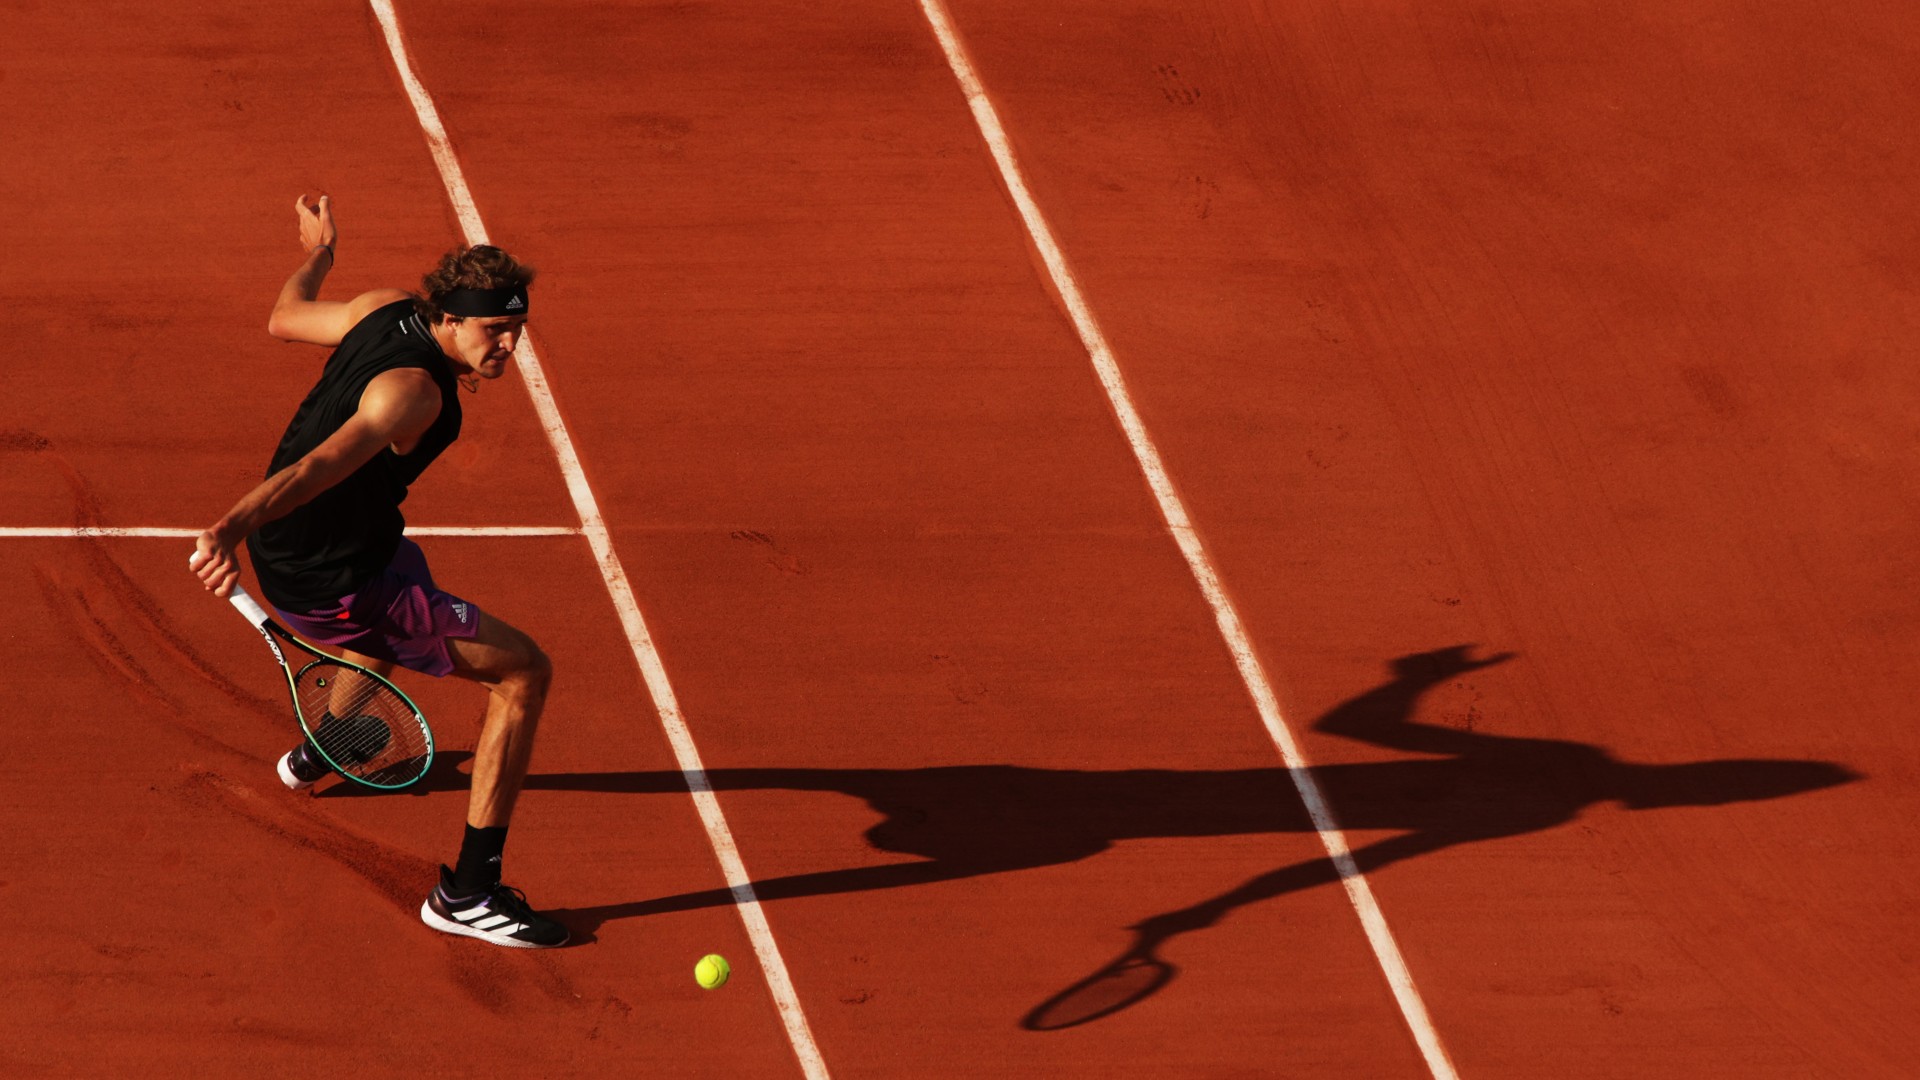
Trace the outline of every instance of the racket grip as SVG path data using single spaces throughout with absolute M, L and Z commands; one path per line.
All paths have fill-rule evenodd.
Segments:
M 270 617 L 266 610 L 240 585 L 236 583 L 233 587 L 228 599 L 255 627 L 263 626 L 269 621 Z

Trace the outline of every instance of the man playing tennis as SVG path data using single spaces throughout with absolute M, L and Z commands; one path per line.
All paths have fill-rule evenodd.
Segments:
M 458 859 L 421 907 L 421 918 L 433 928 L 510 947 L 545 948 L 566 943 L 567 929 L 530 909 L 522 893 L 501 883 L 501 860 L 510 817 L 529 764 L 533 740 L 551 678 L 550 660 L 526 634 L 437 587 L 419 547 L 404 537 L 400 506 L 412 481 L 461 433 L 457 381 L 500 378 L 524 328 L 532 271 L 498 248 L 482 245 L 450 252 L 423 280 L 422 296 L 385 288 L 343 302 L 318 301 L 321 284 L 333 264 L 336 233 L 328 196 L 295 203 L 306 259 L 281 290 L 267 326 L 273 337 L 333 348 L 318 381 L 296 412 L 269 466 L 267 478 L 199 537 L 191 566 L 207 588 L 225 598 L 239 577 L 235 548 L 244 538 L 263 593 L 287 624 L 307 638 L 385 676 L 397 665 L 438 677 L 451 674 L 486 685 L 492 694 L 475 753 L 467 825 Z M 328 768 L 305 742 L 280 760 L 280 779 L 295 791 L 309 788 Z

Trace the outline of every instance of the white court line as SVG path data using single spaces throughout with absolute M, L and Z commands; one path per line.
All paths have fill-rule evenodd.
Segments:
M 967 56 L 942 0 L 920 0 L 921 7 L 939 40 L 1004 181 L 1069 313 L 1167 524 L 1209 605 L 1243 680 L 1336 869 L 1405 1020 L 1436 1080 L 1454 1080 L 1456 1073 L 1368 883 L 1351 856 L 1349 845 L 1279 709 L 1276 697 L 1238 613 L 1223 590 L 1214 567 L 1132 401 L 1120 369 L 1046 221 L 1027 188 L 1003 126 Z
M 197 538 L 204 530 L 195 528 L 145 527 L 0 527 L 0 538 Z M 561 526 L 408 526 L 405 531 L 407 535 L 450 537 L 523 537 L 580 535 L 582 531 L 579 527 Z
M 581 522 L 640 669 L 765 976 L 796 1057 L 807 1077 L 823 1080 L 829 1075 L 747 872 L 625 574 L 529 336 L 523 335 L 515 355 L 520 371 L 559 463 Z M 487 235 L 430 96 L 417 79 L 390 0 L 368 0 L 384 31 L 386 43 L 415 111 L 469 244 L 487 243 Z

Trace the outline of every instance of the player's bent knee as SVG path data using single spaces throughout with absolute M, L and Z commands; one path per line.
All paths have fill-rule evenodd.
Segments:
M 550 657 L 535 643 L 528 639 L 525 662 L 520 674 L 528 683 L 537 686 L 542 693 L 550 686 L 553 675 L 553 666 Z
M 521 698 L 538 701 L 544 698 L 552 682 L 553 670 L 550 658 L 532 640 L 526 640 L 523 648 L 516 656 L 514 666 L 502 675 L 502 685 Z
M 553 674 L 553 667 L 551 659 L 538 644 L 529 639 L 527 643 L 530 651 L 528 670 L 539 677 L 543 682 L 550 682 Z

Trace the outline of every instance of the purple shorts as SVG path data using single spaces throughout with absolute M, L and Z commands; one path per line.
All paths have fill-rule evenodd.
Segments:
M 357 592 L 308 613 L 278 612 L 290 627 L 311 642 L 394 662 L 400 666 L 437 677 L 449 674 L 454 668 L 447 642 L 452 638 L 472 638 L 478 631 L 480 612 L 477 606 L 437 589 L 420 546 L 403 538 L 390 565 Z

